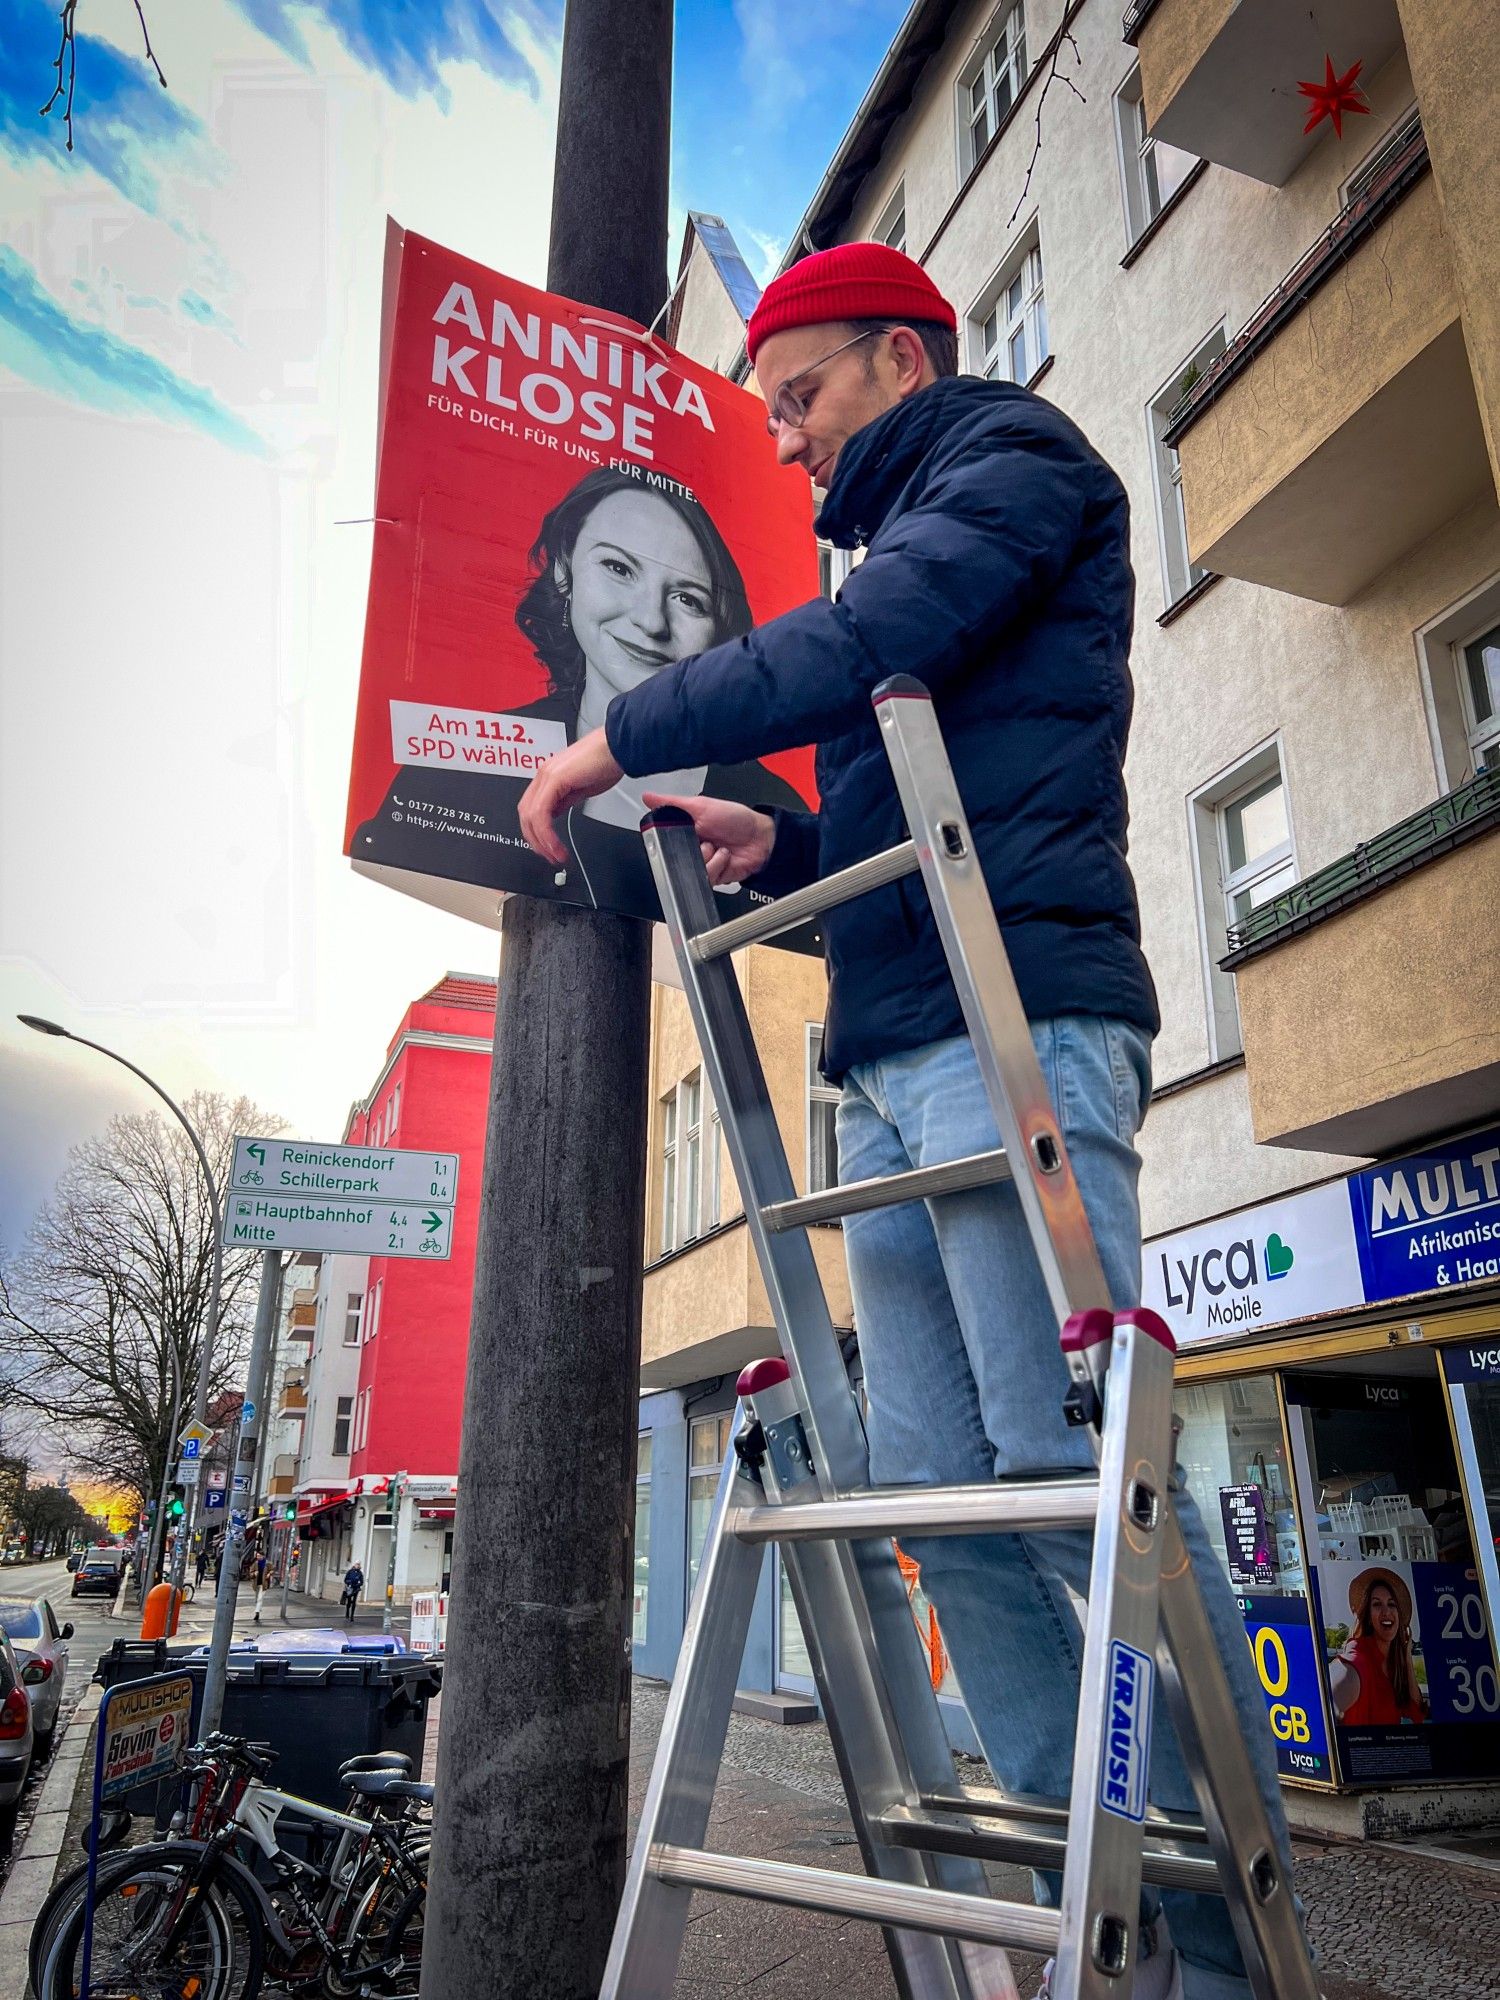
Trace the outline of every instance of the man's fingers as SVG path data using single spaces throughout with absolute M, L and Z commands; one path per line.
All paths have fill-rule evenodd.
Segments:
M 555 783 L 544 769 L 531 783 L 523 795 L 518 810 L 518 819 L 523 835 L 532 849 L 555 864 L 560 864 L 568 859 L 567 850 L 557 835 L 553 822 L 557 807 Z

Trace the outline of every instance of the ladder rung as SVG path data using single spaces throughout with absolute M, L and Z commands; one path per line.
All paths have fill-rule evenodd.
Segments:
M 767 1205 L 760 1211 L 767 1228 L 774 1233 L 911 1200 L 926 1199 L 1011 1179 L 1011 1168 L 1003 1149 L 995 1149 L 931 1166 L 882 1177 L 847 1183 L 812 1195 Z
M 652 1871 L 663 1881 L 943 1935 L 1042 1953 L 1055 1951 L 1061 1922 L 1055 1910 L 869 1877 L 665 1845 L 652 1850 Z
M 703 963 L 748 945 L 776 936 L 819 914 L 916 871 L 918 864 L 914 842 L 908 842 L 846 868 L 751 912 L 687 939 L 689 955 Z
M 987 1860 L 1020 1862 L 1030 1866 L 1063 1869 L 1069 1842 L 1066 1827 L 1046 1825 L 1024 1816 L 984 1815 L 977 1823 L 957 1821 L 904 1806 L 890 1808 L 875 1821 L 890 1844 L 921 1851 L 960 1854 Z M 1213 1859 L 1203 1851 L 1191 1852 L 1184 1843 L 1159 1839 L 1153 1832 L 1143 1841 L 1142 1877 L 1157 1885 L 1206 1893 L 1223 1893 L 1220 1877 Z
M 990 1786 L 960 1786 L 953 1792 L 921 1793 L 918 1801 L 923 1810 L 932 1813 L 958 1813 L 973 1817 L 992 1816 L 1066 1828 L 1068 1817 L 1068 1801 L 1023 1794 L 1006 1793 Z M 1205 1848 L 1209 1837 L 1203 1822 L 1191 1813 L 1173 1812 L 1148 1804 L 1144 1832 Z
M 876 1488 L 834 1500 L 728 1508 L 725 1529 L 747 1543 L 867 1538 L 908 1534 L 1019 1533 L 1095 1525 L 1100 1487 L 1095 1477 L 1052 1481 L 1011 1481 L 958 1485 Z

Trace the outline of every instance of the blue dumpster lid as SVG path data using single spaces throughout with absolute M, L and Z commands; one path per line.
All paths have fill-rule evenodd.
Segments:
M 265 1657 L 318 1654 L 323 1656 L 352 1654 L 388 1656 L 407 1652 L 405 1642 L 396 1634 L 373 1633 L 352 1635 L 344 1628 L 299 1628 L 236 1636 L 232 1644 L 232 1656 L 249 1652 Z M 195 1649 L 195 1656 L 205 1656 L 210 1648 L 202 1646 Z

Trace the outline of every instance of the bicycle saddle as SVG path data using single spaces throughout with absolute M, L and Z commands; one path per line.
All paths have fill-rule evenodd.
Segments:
M 384 1795 L 387 1798 L 407 1798 L 426 1803 L 432 1803 L 435 1793 L 435 1784 L 399 1778 L 387 1785 Z
M 389 1751 L 356 1755 L 348 1759 L 339 1767 L 338 1776 L 341 1781 L 346 1781 L 355 1773 L 382 1772 L 392 1772 L 404 1775 L 411 1771 L 411 1757 L 405 1753 Z
M 356 1796 L 369 1799 L 383 1799 L 396 1795 L 395 1788 L 405 1782 L 404 1775 L 401 1770 L 357 1771 L 349 1774 L 344 1780 L 347 1789 Z

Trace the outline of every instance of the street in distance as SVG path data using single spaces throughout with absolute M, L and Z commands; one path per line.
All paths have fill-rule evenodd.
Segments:
M 360 1197 L 377 1202 L 426 1202 L 451 1208 L 456 1199 L 459 1155 L 299 1141 L 238 1137 L 235 1142 L 230 1192 L 255 1191 L 287 1196 Z
M 226 1207 L 225 1246 L 340 1252 L 377 1256 L 446 1259 L 451 1255 L 453 1209 L 438 1203 L 367 1201 L 288 1197 L 244 1191 L 231 1193 Z

